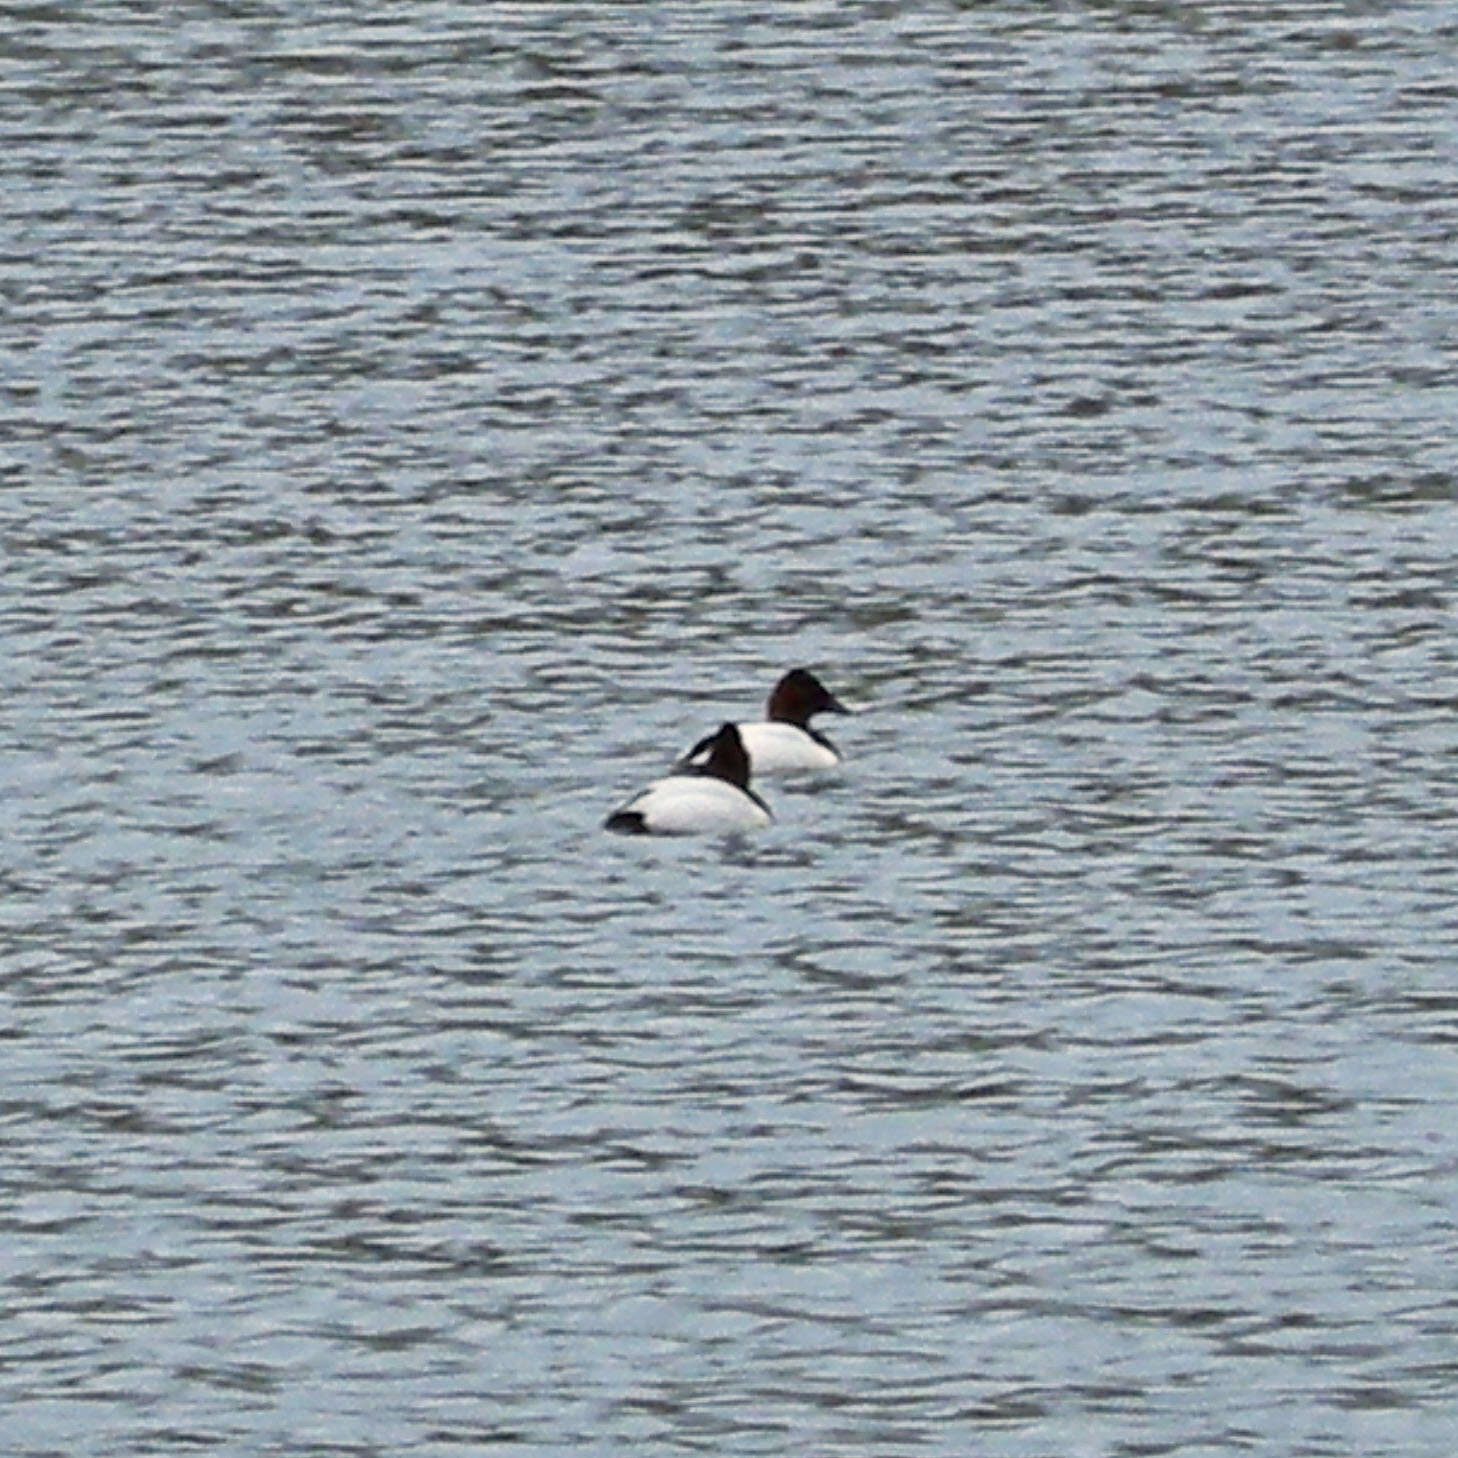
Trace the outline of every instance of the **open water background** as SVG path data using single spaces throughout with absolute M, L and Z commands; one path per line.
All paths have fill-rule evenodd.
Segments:
M 0 1406 L 12 1455 L 596 1453 L 885 1455 L 1450 1454 L 1458 1434 L 1458 652 L 1455 648 L 1458 7 L 1439 3 L 289 4 L 141 6 L 7 5 L 0 55 Z M 782 668 L 805 662 L 864 712 L 831 726 L 849 757 L 841 777 L 764 789 L 780 819 L 756 839 L 639 843 L 602 834 L 601 817 L 721 718 L 752 711 Z

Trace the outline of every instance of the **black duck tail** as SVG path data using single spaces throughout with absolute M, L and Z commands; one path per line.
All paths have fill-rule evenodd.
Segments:
M 641 811 L 616 811 L 605 820 L 604 827 L 608 830 L 626 834 L 648 834 L 648 828 Z

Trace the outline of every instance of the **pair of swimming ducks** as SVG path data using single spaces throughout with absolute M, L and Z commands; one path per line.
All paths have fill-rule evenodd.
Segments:
M 826 736 L 811 727 L 809 720 L 819 712 L 849 712 L 809 670 L 796 668 L 781 678 L 768 697 L 765 722 L 725 723 L 716 733 L 701 740 L 679 760 L 670 776 L 655 782 L 606 818 L 606 829 L 633 834 L 677 834 L 747 830 L 769 825 L 773 817 L 768 805 L 749 787 L 750 776 L 830 769 L 842 762 L 840 753 Z

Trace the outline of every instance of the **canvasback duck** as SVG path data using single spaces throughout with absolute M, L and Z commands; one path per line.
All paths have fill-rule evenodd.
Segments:
M 819 712 L 849 712 L 809 669 L 797 668 L 783 675 L 768 696 L 765 721 L 739 723 L 737 727 L 755 775 L 831 769 L 841 763 L 841 753 L 828 737 L 810 726 L 809 719 Z M 712 736 L 697 743 L 680 761 L 681 766 L 701 765 L 713 740 Z
M 726 722 L 715 734 L 701 741 L 702 761 L 678 767 L 670 776 L 655 782 L 606 818 L 605 829 L 632 834 L 683 834 L 748 830 L 769 825 L 773 818 L 768 806 L 749 787 L 750 762 L 737 726 Z

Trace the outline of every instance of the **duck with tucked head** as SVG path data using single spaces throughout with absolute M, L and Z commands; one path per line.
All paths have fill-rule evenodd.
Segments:
M 798 668 L 784 674 L 768 696 L 765 721 L 738 723 L 738 731 L 755 775 L 778 774 L 831 769 L 841 764 L 842 754 L 827 736 L 812 727 L 809 720 L 820 712 L 850 713 L 808 669 Z M 681 766 L 701 765 L 714 736 L 699 741 L 680 761 Z
M 702 756 L 692 764 L 679 765 L 670 776 L 655 782 L 606 818 L 605 829 L 631 834 L 685 834 L 740 831 L 765 827 L 774 819 L 768 806 L 749 787 L 750 763 L 739 731 L 733 723 L 725 723 L 715 734 L 701 741 Z

